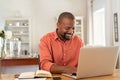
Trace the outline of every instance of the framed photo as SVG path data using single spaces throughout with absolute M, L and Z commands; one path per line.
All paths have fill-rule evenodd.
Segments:
M 118 27 L 118 14 L 116 13 L 114 13 L 114 38 L 115 42 L 119 42 L 119 38 Z
M 81 25 L 81 19 L 76 19 L 75 24 L 77 26 Z

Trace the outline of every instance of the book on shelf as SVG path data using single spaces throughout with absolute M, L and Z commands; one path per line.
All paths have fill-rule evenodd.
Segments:
M 51 73 L 47 71 L 43 70 L 38 70 L 35 72 L 25 72 L 21 73 L 19 77 L 17 78 L 22 79 L 28 79 L 41 78 L 47 78 L 52 77 Z

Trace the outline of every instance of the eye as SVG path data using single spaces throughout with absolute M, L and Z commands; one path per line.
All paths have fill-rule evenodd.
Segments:
M 67 30 L 68 30 L 71 28 L 69 27 L 64 28 Z
M 73 29 L 71 30 L 74 30 L 74 26 L 73 28 L 69 27 L 64 28 L 67 30 Z

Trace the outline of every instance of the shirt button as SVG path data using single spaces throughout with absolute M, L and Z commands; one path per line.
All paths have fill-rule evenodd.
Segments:
M 63 65 L 65 66 L 67 64 L 64 63 Z
M 64 52 L 64 57 L 66 55 Z

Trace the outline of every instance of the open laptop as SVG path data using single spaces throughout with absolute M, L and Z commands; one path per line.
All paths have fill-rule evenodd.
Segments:
M 80 78 L 84 78 L 97 76 L 108 75 L 113 74 L 114 70 L 116 66 L 117 59 L 118 53 L 118 48 L 117 46 L 115 47 L 88 47 L 82 48 L 80 49 L 80 53 L 79 58 L 77 71 L 76 76 L 74 75 L 62 74 L 76 79 Z

